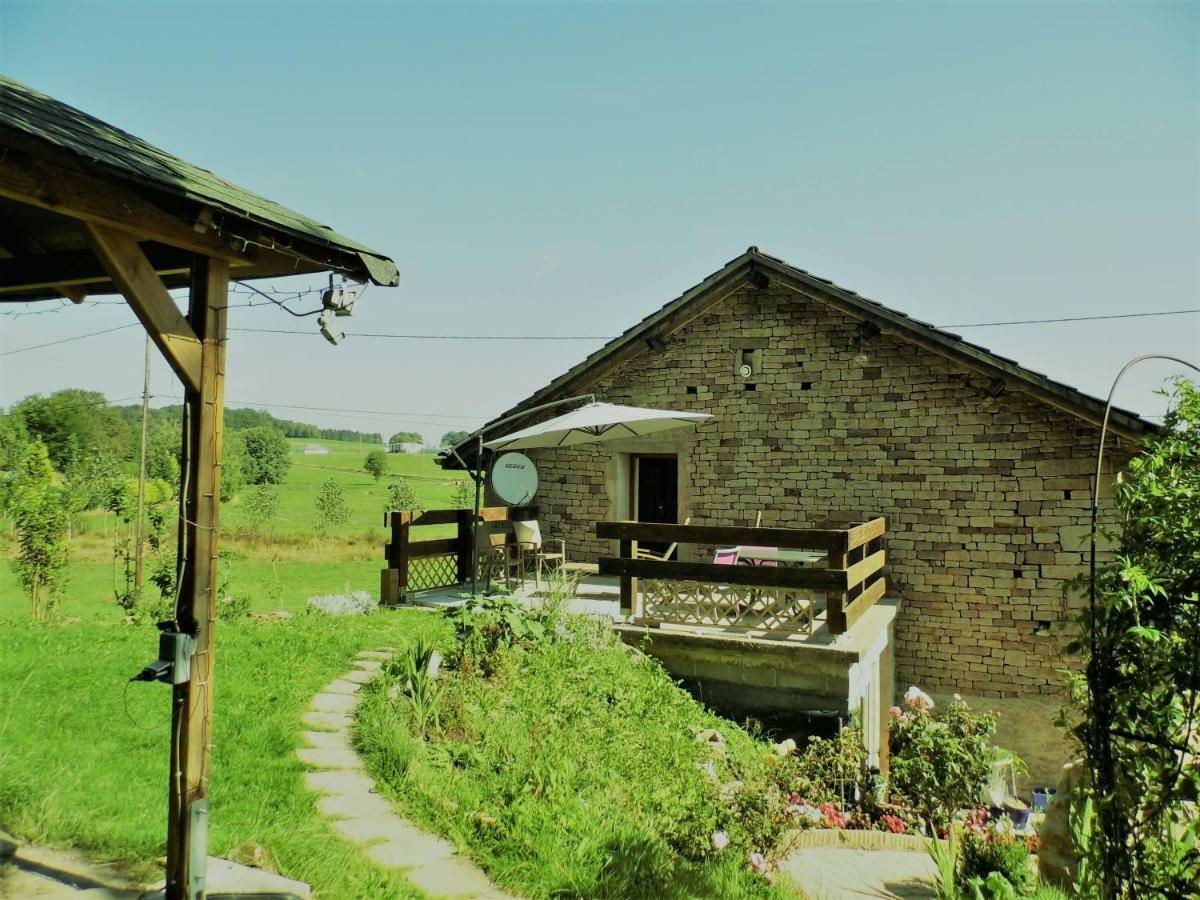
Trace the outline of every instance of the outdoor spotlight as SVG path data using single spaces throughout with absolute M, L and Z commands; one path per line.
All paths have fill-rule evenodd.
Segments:
M 333 345 L 338 345 L 345 336 L 345 332 L 335 324 L 333 324 L 333 310 L 327 308 L 318 316 L 318 322 L 322 336 Z
M 347 316 L 352 315 L 354 305 L 358 296 L 357 292 L 347 289 L 344 284 L 336 286 L 331 285 L 323 292 L 322 303 L 324 308 L 331 311 L 338 316 Z

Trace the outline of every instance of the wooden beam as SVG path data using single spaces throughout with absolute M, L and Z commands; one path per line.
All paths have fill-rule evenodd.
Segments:
M 39 254 L 43 252 L 41 247 L 36 240 L 21 233 L 6 218 L 0 217 L 0 259 L 10 259 L 19 255 L 11 249 L 16 247 L 24 254 Z M 87 295 L 86 291 L 76 286 L 53 282 L 44 286 L 56 291 L 65 298 L 76 304 L 83 302 Z
M 196 334 L 179 312 L 166 288 L 134 238 L 127 233 L 88 222 L 86 227 L 97 256 L 177 375 L 188 389 L 199 392 L 201 385 L 201 343 Z
M 86 222 L 107 227 L 197 253 L 226 260 L 233 265 L 250 265 L 254 260 L 253 249 L 209 229 L 198 231 L 194 224 L 157 206 L 140 193 L 113 181 L 96 178 L 52 160 L 42 151 L 35 157 L 25 139 L 0 129 L 0 196 Z
M 0 259 L 0 295 L 44 288 L 62 289 L 77 286 L 111 281 L 111 275 L 90 249 L 66 252 L 19 256 Z M 155 248 L 144 252 L 154 272 L 159 275 L 187 273 L 190 269 L 192 254 L 167 248 Z M 77 291 L 81 297 L 87 294 L 83 291 Z
M 723 546 L 747 545 L 752 546 L 769 546 L 790 549 L 806 549 L 840 551 L 846 547 L 847 530 L 821 530 L 732 526 L 709 526 L 619 521 L 603 521 L 596 524 L 597 538 L 616 540 L 634 540 L 644 543 L 696 543 Z
M 185 388 L 184 419 L 183 521 L 179 530 L 181 572 L 176 622 L 180 631 L 195 637 L 190 682 L 173 687 L 171 765 L 166 900 L 192 900 L 203 879 L 206 858 L 192 858 L 192 849 L 206 845 L 202 830 L 207 829 L 207 802 L 211 756 L 213 692 L 213 627 L 216 619 L 219 512 L 229 266 L 223 261 L 197 257 L 193 267 L 189 315 L 190 329 L 202 344 L 197 387 Z
M 681 581 L 693 581 L 766 587 L 802 588 L 845 591 L 847 586 L 847 572 L 841 569 L 773 567 L 746 565 L 731 566 L 709 563 L 671 562 L 606 557 L 599 560 L 599 575 Z

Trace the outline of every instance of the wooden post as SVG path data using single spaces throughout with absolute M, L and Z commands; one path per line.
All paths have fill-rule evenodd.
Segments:
M 457 514 L 456 576 L 457 582 L 461 585 L 471 578 L 472 568 L 472 510 L 458 509 Z
M 635 581 L 630 576 L 622 574 L 620 578 L 620 612 L 627 617 L 632 614 Z M 635 544 L 628 540 L 619 540 L 618 556 L 623 559 L 633 558 Z
M 184 462 L 182 480 L 179 552 L 182 569 L 176 619 L 179 629 L 195 638 L 190 681 L 173 687 L 166 884 L 166 900 L 196 900 L 203 897 L 207 854 L 207 801 L 211 755 L 214 656 L 213 630 L 216 614 L 219 509 L 229 265 L 224 261 L 198 256 L 193 263 L 188 323 L 201 344 L 198 390 L 185 385 L 184 410 Z
M 837 635 L 845 632 L 847 628 L 847 622 L 844 609 L 847 598 L 847 594 L 843 591 L 829 591 L 827 595 L 826 622 L 829 633 Z M 828 568 L 832 570 L 846 570 L 849 565 L 849 555 L 844 546 L 840 548 L 834 548 L 829 551 L 828 558 Z
M 398 584 L 399 602 L 405 602 L 409 579 L 411 516 L 410 512 L 399 513 L 399 522 L 393 526 L 395 563 Z

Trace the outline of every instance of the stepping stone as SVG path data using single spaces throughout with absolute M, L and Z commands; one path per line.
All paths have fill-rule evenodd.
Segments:
M 343 749 L 319 748 L 299 748 L 296 752 L 301 761 L 308 765 L 318 768 L 326 769 L 355 770 L 363 768 L 360 757 L 349 747 Z
M 389 814 L 385 816 L 368 816 L 338 820 L 333 824 L 345 837 L 357 843 L 373 843 L 391 840 L 403 840 L 404 836 L 400 821 L 393 815 Z
M 339 795 L 349 795 L 363 793 L 375 793 L 376 783 L 370 777 L 359 771 L 341 770 L 324 770 L 305 773 L 305 783 L 307 788 L 316 793 Z
M 454 857 L 449 859 L 411 869 L 403 873 L 409 882 L 431 896 L 448 896 L 465 895 L 474 897 L 496 891 L 496 886 L 479 868 L 469 861 L 459 857 Z
M 371 680 L 375 675 L 374 671 L 362 669 L 356 669 L 346 673 L 341 680 L 358 684 L 362 684 Z
M 351 745 L 346 732 L 341 730 L 333 732 L 323 731 L 308 731 L 302 732 L 301 737 L 309 746 L 324 749 L 350 749 Z
M 347 715 L 351 714 L 357 705 L 359 697 L 352 694 L 321 694 L 314 695 L 309 708 L 314 711 Z
M 354 664 L 358 669 L 374 673 L 381 669 L 382 663 L 377 660 L 366 658 L 354 659 Z
M 368 848 L 367 854 L 375 863 L 388 868 L 400 868 L 419 867 L 450 860 L 454 853 L 454 847 L 446 841 L 429 834 L 402 820 L 397 820 L 398 834 L 386 842 Z
M 325 689 L 323 693 L 332 694 L 356 694 L 360 689 L 361 685 L 357 683 L 343 679 L 337 679 L 329 684 Z
M 364 650 L 357 653 L 357 659 L 387 660 L 393 656 L 393 653 L 379 650 Z
M 333 794 L 319 798 L 317 805 L 320 811 L 331 818 L 361 818 L 369 816 L 387 816 L 393 814 L 390 803 L 380 795 L 367 792 L 354 792 L 343 794 Z
M 314 711 L 307 711 L 302 717 L 303 723 L 314 728 L 320 728 L 332 731 L 338 731 L 348 729 L 353 721 L 348 715 Z

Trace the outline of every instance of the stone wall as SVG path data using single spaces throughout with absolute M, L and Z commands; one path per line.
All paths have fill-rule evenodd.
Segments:
M 1098 429 L 1020 393 L 1000 390 L 986 379 L 892 335 L 859 339 L 858 320 L 779 288 L 742 291 L 669 335 L 663 352 L 646 351 L 587 388 L 605 401 L 710 412 L 714 421 L 642 442 L 647 452 L 678 451 L 681 471 L 681 511 L 696 524 L 752 525 L 759 510 L 766 526 L 811 527 L 886 516 L 889 585 L 905 602 L 896 627 L 897 679 L 930 689 L 1007 696 L 1060 691 L 1068 605 L 1062 582 L 1084 570 L 1089 484 Z M 533 453 L 542 478 L 538 498 L 544 535 L 566 537 L 574 560 L 593 560 L 614 550 L 595 537 L 595 521 L 627 515 L 627 454 L 642 449 L 636 440 Z M 745 380 L 735 372 L 744 352 L 755 352 L 756 374 Z

